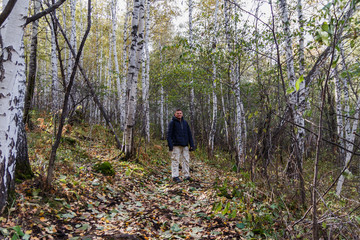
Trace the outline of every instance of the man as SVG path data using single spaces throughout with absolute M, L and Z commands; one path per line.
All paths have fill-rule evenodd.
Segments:
M 172 165 L 171 163 L 172 175 L 173 181 L 177 183 L 181 182 L 179 175 L 179 168 L 180 158 L 182 161 L 182 169 L 184 180 L 191 180 L 190 175 L 189 168 L 189 164 L 190 158 L 189 151 L 194 151 L 194 144 L 190 128 L 187 122 L 183 118 L 183 113 L 181 109 L 176 109 L 174 116 L 168 126 L 167 138 L 169 149 L 171 153 Z M 190 144 L 190 149 L 188 147 Z

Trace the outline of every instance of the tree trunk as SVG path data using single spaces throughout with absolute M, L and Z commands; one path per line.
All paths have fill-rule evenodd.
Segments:
M 214 151 L 214 143 L 216 130 L 217 120 L 217 102 L 216 87 L 217 77 L 216 56 L 216 51 L 218 28 L 217 16 L 218 12 L 219 5 L 219 1 L 217 0 L 216 3 L 215 11 L 214 16 L 214 29 L 212 47 L 212 51 L 213 55 L 212 64 L 213 69 L 212 84 L 213 89 L 212 98 L 212 108 L 213 106 L 212 113 L 212 119 L 210 132 L 209 137 L 209 146 L 208 144 L 209 150 L 209 155 L 212 156 Z
M 145 36 L 145 58 L 143 62 L 143 69 L 142 74 L 143 74 L 142 78 L 143 80 L 142 84 L 143 92 L 142 96 L 143 100 L 144 124 L 144 127 L 145 139 L 148 144 L 150 141 L 150 126 L 149 105 L 149 80 L 150 62 L 149 49 L 148 44 L 149 46 L 150 16 L 150 0 L 146 0 L 146 15 Z
M 0 212 L 1 214 L 9 201 L 8 197 L 14 186 L 14 180 L 16 160 L 16 146 L 18 135 L 19 124 L 22 120 L 22 114 L 18 114 L 23 110 L 23 105 L 19 98 L 22 93 L 25 89 L 25 84 L 26 78 L 25 71 L 24 48 L 23 44 L 24 26 L 28 10 L 28 0 L 18 0 L 12 11 L 4 22 L 0 31 L 0 44 L 3 54 L 0 60 L 0 153 Z M 8 1 L 3 1 L 5 7 Z
M 128 19 L 130 14 L 129 7 L 129 0 L 126 0 L 126 12 L 124 24 L 123 37 L 123 48 L 122 65 L 123 73 L 122 71 L 121 91 L 121 95 L 120 106 L 121 104 L 120 111 L 120 121 L 121 129 L 124 130 L 125 128 L 126 106 L 128 104 L 126 103 L 126 99 L 127 73 L 127 43 L 128 35 L 127 31 L 128 27 Z
M 130 52 L 128 75 L 127 103 L 127 111 L 125 128 L 124 135 L 124 143 L 126 159 L 127 158 L 131 157 L 134 152 L 134 141 L 133 136 L 134 138 L 135 117 L 137 96 L 137 85 L 139 69 L 142 60 L 141 55 L 143 51 L 144 27 L 144 0 L 134 0 L 134 4 L 132 24 L 132 42 Z
M 161 79 L 160 84 L 160 117 L 159 115 L 160 120 L 161 138 L 162 140 L 165 139 L 165 134 L 164 117 L 164 91 L 162 75 L 163 75 L 163 61 L 162 52 L 162 48 L 161 43 L 159 47 L 160 55 L 160 64 L 161 68 L 160 79 Z
M 59 100 L 60 100 L 59 96 L 58 75 L 58 59 L 56 54 L 57 50 L 56 41 L 57 33 L 56 35 L 57 30 L 57 26 L 52 21 L 51 28 L 51 62 L 52 72 L 51 76 L 52 80 L 51 89 L 52 102 L 51 111 L 54 117 L 56 116 L 59 109 Z M 56 11 L 54 11 L 53 14 L 56 18 Z
M 47 175 L 45 187 L 47 189 L 51 188 L 51 184 L 53 179 L 55 166 L 56 154 L 57 150 L 59 146 L 62 134 L 63 127 L 68 114 L 68 106 L 70 94 L 75 78 L 76 70 L 79 63 L 81 54 L 91 27 L 91 0 L 88 0 L 88 25 L 78 51 L 75 59 L 74 66 L 72 69 L 71 74 L 68 85 L 67 84 L 63 105 L 62 112 L 56 137 L 54 144 L 52 146 Z
M 37 20 L 33 22 L 32 28 L 31 41 L 31 45 L 29 61 L 29 67 L 28 80 L 26 92 L 25 97 L 24 116 L 23 120 L 26 125 L 27 123 L 30 128 L 31 126 L 29 122 L 30 120 L 29 112 L 31 108 L 32 99 L 34 94 L 35 84 L 36 80 L 37 62 L 37 56 L 38 34 L 38 20 Z M 40 1 L 38 0 L 33 0 L 34 6 L 34 14 L 38 13 L 40 8 Z
M 195 136 L 195 118 L 196 120 L 195 111 L 195 92 L 194 88 L 193 71 L 193 65 L 191 61 L 190 62 L 190 87 L 191 85 L 190 94 L 190 119 L 191 131 L 193 135 L 193 136 Z M 189 0 L 189 44 L 191 53 L 195 52 L 194 51 L 193 46 L 193 26 L 192 19 L 193 5 L 193 1 L 191 0 Z M 194 141 L 195 141 L 195 137 L 194 137 Z

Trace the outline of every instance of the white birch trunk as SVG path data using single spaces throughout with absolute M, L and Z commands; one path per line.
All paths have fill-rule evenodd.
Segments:
M 18 0 L 10 14 L 3 24 L 0 30 L 0 37 L 2 41 L 1 48 L 3 52 L 2 60 L 0 58 L 0 146 L 0 212 L 2 212 L 7 203 L 9 190 L 14 186 L 14 180 L 16 153 L 16 145 L 18 133 L 18 123 L 22 121 L 22 116 L 19 112 L 23 106 L 23 102 L 19 101 L 20 93 L 25 90 L 25 83 L 26 79 L 25 72 L 25 66 L 23 40 L 24 30 L 23 26 L 28 12 L 29 0 Z M 4 7 L 8 1 L 3 1 Z
M 124 134 L 125 155 L 129 157 L 133 154 L 133 134 L 135 123 L 136 99 L 137 85 L 139 69 L 142 60 L 141 55 L 143 51 L 144 27 L 144 0 L 134 0 L 134 4 L 132 24 L 132 42 L 131 46 L 130 53 L 128 76 L 127 103 L 128 112 L 127 110 L 125 129 Z
M 191 130 L 194 137 L 195 135 L 195 105 L 194 107 L 195 101 L 195 95 L 193 75 L 193 65 L 191 61 L 190 64 L 190 87 L 191 85 L 190 94 L 190 112 Z M 193 26 L 192 19 L 193 5 L 193 1 L 191 0 L 189 0 L 189 41 L 190 51 L 193 52 Z
M 126 0 L 126 12 L 124 24 L 123 37 L 123 48 L 122 65 L 123 73 L 122 71 L 121 89 L 120 110 L 120 121 L 121 129 L 125 129 L 126 106 L 126 98 L 127 78 L 127 51 L 128 25 L 127 26 L 130 13 L 129 8 L 129 0 Z
M 161 135 L 161 139 L 165 139 L 165 134 L 164 117 L 164 90 L 162 80 L 162 75 L 163 67 L 161 70 L 160 77 L 161 81 L 160 82 L 160 125 Z M 159 48 L 160 50 L 160 66 L 162 66 L 163 59 L 162 54 L 162 48 L 161 44 Z
M 245 118 L 244 109 L 241 97 L 240 84 L 240 71 L 239 67 L 240 67 L 238 62 L 232 64 L 232 74 L 230 74 L 231 79 L 234 86 L 235 104 L 235 137 L 236 159 L 237 171 L 244 167 L 245 163 L 245 157 L 244 152 L 245 154 L 246 131 L 246 122 Z M 238 28 L 237 21 L 235 21 L 235 43 L 238 43 Z M 236 8 L 235 14 L 240 14 Z M 231 47 L 229 43 L 228 42 L 228 47 Z M 230 40 L 230 35 L 229 38 Z
M 112 104 L 112 82 L 113 74 L 112 61 L 111 57 L 113 54 L 112 48 L 113 49 L 112 41 L 110 41 L 109 48 L 108 68 L 107 89 L 107 99 L 106 103 L 109 114 L 110 116 L 111 114 L 113 102 Z M 110 34 L 109 39 L 112 39 L 112 34 L 110 31 Z
M 298 155 L 301 166 L 303 162 L 304 148 L 305 130 L 305 123 L 303 115 L 306 109 L 306 92 L 307 90 L 305 85 L 305 81 L 301 81 L 299 89 L 297 92 L 297 109 L 295 115 L 295 122 L 300 126 L 297 129 L 297 136 L 296 136 L 298 147 Z M 304 75 L 305 66 L 304 47 L 304 23 L 302 7 L 302 0 L 298 0 L 298 4 L 297 8 L 298 12 L 298 18 L 300 30 L 299 43 L 299 75 L 302 76 Z
M 345 147 L 344 138 L 345 138 L 344 129 L 344 125 L 342 109 L 342 102 L 341 104 L 342 98 L 342 93 L 341 80 L 338 72 L 337 65 L 334 70 L 335 74 L 334 78 L 335 86 L 334 92 L 335 94 L 336 115 L 337 127 L 337 132 L 339 139 L 339 143 L 341 147 Z M 344 150 L 340 148 L 339 151 L 339 159 L 343 159 L 344 154 Z
M 225 101 L 224 97 L 222 84 L 220 84 L 221 92 L 222 109 L 223 111 L 224 120 L 225 136 L 227 145 L 229 146 L 229 136 L 228 127 L 227 116 L 227 112 L 226 108 Z
M 143 107 L 144 115 L 144 126 L 145 138 L 146 142 L 150 143 L 150 126 L 149 105 L 149 77 L 150 65 L 149 46 L 150 16 L 150 0 L 146 0 L 146 14 L 145 35 L 145 47 L 144 52 L 145 50 L 145 56 L 143 62 L 143 67 L 142 88 Z
M 360 102 L 360 98 L 359 96 L 355 108 L 355 114 L 353 117 L 354 120 L 351 128 L 350 117 L 349 94 L 348 84 L 350 80 L 347 75 L 346 77 L 342 78 L 343 82 L 344 95 L 345 115 L 345 146 L 347 150 L 345 156 L 344 167 L 346 174 L 351 174 L 348 169 L 348 165 L 352 157 L 352 152 L 354 148 L 354 142 L 359 120 Z M 336 191 L 336 195 L 340 195 L 345 178 L 344 174 L 342 174 L 339 179 L 337 184 Z M 340 46 L 340 51 L 342 62 L 343 68 L 346 72 L 347 67 L 345 62 L 345 58 L 343 50 L 343 46 Z
M 212 107 L 213 105 L 212 115 L 212 119 L 211 128 L 209 136 L 209 149 L 212 156 L 214 149 L 214 140 L 216 131 L 217 115 L 217 104 L 216 85 L 217 73 L 215 54 L 213 54 L 213 74 L 212 78 L 213 86 Z M 212 48 L 213 53 L 216 51 L 218 28 L 217 16 L 218 12 L 219 5 L 219 1 L 217 0 L 216 3 L 214 17 L 214 32 L 213 34 L 214 36 L 212 44 Z
M 116 37 L 117 21 L 117 0 L 112 0 L 112 7 L 111 11 L 112 15 L 112 39 L 111 37 L 113 49 L 114 66 L 115 78 L 117 90 L 117 99 L 116 103 L 118 104 L 115 104 L 120 111 L 121 105 L 121 84 L 119 67 L 117 51 Z M 116 118 L 117 120 L 119 119 L 117 118 Z
M 71 20 L 70 37 L 70 43 L 73 48 L 75 51 L 76 53 L 76 21 L 75 17 L 76 9 L 76 0 L 71 0 L 70 3 Z M 68 70 L 73 69 L 74 63 L 74 59 L 70 51 L 69 51 Z M 68 71 L 67 74 L 67 83 L 69 80 L 71 75 L 71 71 Z

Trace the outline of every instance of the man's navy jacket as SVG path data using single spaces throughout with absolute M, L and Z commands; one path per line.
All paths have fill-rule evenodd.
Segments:
M 190 128 L 187 122 L 182 118 L 181 121 L 174 116 L 168 126 L 167 138 L 169 149 L 171 152 L 173 150 L 173 146 L 188 146 L 190 143 L 190 147 L 194 149 L 194 144 Z

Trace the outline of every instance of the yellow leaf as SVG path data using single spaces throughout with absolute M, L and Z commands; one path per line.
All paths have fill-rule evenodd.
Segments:
M 45 217 L 41 217 L 40 220 L 40 221 L 44 222 L 47 221 Z

